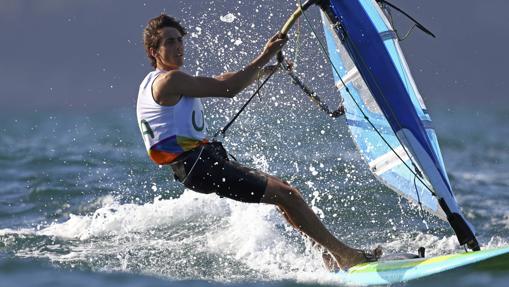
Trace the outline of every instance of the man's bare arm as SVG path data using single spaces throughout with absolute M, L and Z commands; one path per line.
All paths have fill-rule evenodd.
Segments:
M 248 65 L 238 72 L 223 74 L 214 78 L 192 76 L 177 70 L 171 71 L 158 77 L 154 83 L 153 88 L 154 99 L 161 104 L 171 105 L 176 103 L 180 97 L 180 95 L 184 95 L 192 97 L 233 97 L 249 85 L 255 81 L 260 71 L 285 43 L 287 39 L 281 39 L 276 36 L 269 40 L 269 41 L 261 54 Z

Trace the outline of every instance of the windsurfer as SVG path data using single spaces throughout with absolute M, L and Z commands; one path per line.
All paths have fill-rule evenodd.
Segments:
M 232 98 L 256 80 L 260 73 L 266 73 L 272 69 L 263 68 L 287 42 L 287 38 L 277 34 L 268 41 L 263 50 L 252 62 L 237 72 L 227 72 L 215 77 L 191 76 L 180 70 L 184 63 L 184 43 L 185 29 L 173 18 L 163 14 L 150 20 L 144 31 L 144 43 L 147 55 L 155 70 L 149 73 L 140 85 L 137 106 L 138 121 L 149 156 L 157 164 L 171 166 L 177 179 L 187 187 L 195 191 L 205 193 L 215 193 L 221 196 L 244 202 L 273 204 L 277 206 L 291 225 L 327 250 L 335 261 L 330 266 L 337 264 L 340 268 L 345 269 L 362 262 L 376 260 L 381 254 L 380 247 L 371 253 L 349 247 L 331 234 L 304 200 L 300 192 L 285 181 L 257 170 L 246 167 L 228 159 L 226 152 L 220 143 L 207 141 L 206 126 L 203 109 L 200 98 L 221 97 Z

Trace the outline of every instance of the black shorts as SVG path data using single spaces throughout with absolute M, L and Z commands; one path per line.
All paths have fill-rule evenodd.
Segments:
M 267 175 L 257 170 L 243 166 L 234 161 L 229 161 L 225 150 L 219 142 L 212 142 L 188 152 L 181 156 L 176 162 L 171 164 L 176 179 L 181 182 L 188 188 L 201 193 L 215 193 L 222 197 L 230 198 L 239 201 L 251 203 L 260 203 L 265 191 L 267 184 Z

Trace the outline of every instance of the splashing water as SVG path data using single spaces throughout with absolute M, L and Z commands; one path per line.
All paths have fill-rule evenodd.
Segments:
M 229 13 L 223 16 L 220 16 L 220 20 L 223 22 L 228 23 L 233 23 L 235 21 L 236 17 L 236 16 L 231 13 Z
M 51 224 L 38 230 L 2 230 L 0 236 L 12 239 L 11 245 L 22 244 L 25 240 L 45 242 L 45 249 L 38 249 L 31 246 L 17 250 L 17 255 L 21 257 L 31 257 L 48 258 L 55 264 L 85 268 L 100 271 L 140 272 L 176 279 L 190 279 L 197 278 L 220 281 L 271 280 L 295 279 L 307 273 L 325 273 L 317 252 L 296 235 L 290 236 L 294 231 L 283 223 L 280 214 L 271 206 L 250 205 L 219 198 L 214 195 L 205 195 L 186 190 L 179 198 L 168 200 L 157 198 L 152 202 L 141 205 L 130 204 L 108 203 L 98 209 L 91 215 L 78 216 L 73 214 L 66 222 Z

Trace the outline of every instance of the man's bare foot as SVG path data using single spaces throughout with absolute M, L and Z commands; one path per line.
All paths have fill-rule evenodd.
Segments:
M 350 249 L 347 254 L 342 254 L 342 257 L 332 255 L 327 252 L 322 253 L 322 257 L 325 266 L 329 271 L 346 270 L 353 266 L 361 263 L 377 261 L 381 257 L 383 253 L 382 247 L 379 246 L 370 252 L 357 249 Z
M 338 270 L 339 268 L 338 264 L 337 263 L 333 257 L 328 251 L 324 251 L 322 254 L 323 263 L 325 268 L 330 272 L 334 272 Z

